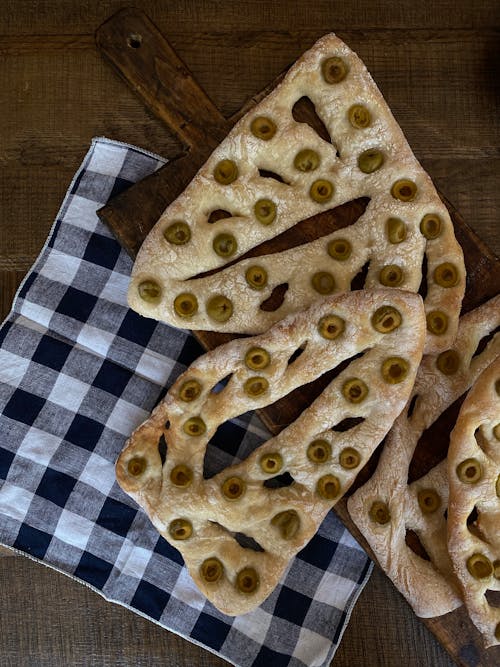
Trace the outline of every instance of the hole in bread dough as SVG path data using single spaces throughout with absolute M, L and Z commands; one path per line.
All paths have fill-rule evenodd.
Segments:
M 262 546 L 253 538 L 241 532 L 235 532 L 231 533 L 233 537 L 240 546 L 246 549 L 250 549 L 257 552 L 263 552 L 264 550 Z
M 369 268 L 370 263 L 368 260 L 362 267 L 354 277 L 351 281 L 350 289 L 353 291 L 363 289 L 365 283 Z
M 331 428 L 332 431 L 339 432 L 345 432 L 350 430 L 357 426 L 365 421 L 365 418 L 361 417 L 349 417 L 344 419 Z
M 306 342 L 296 349 L 288 359 L 287 362 L 288 365 L 292 364 L 295 361 L 303 354 L 307 345 L 307 342 Z
M 421 282 L 419 287 L 418 294 L 424 299 L 426 298 L 428 291 L 428 287 L 427 278 L 428 266 L 427 255 L 428 254 L 424 253 L 422 258 L 421 275 Z
M 315 105 L 309 97 L 304 96 L 297 100 L 292 109 L 292 115 L 295 121 L 301 123 L 306 123 L 318 134 L 320 138 L 327 142 L 332 143 L 331 137 L 324 123 L 318 114 Z
M 479 512 L 475 506 L 467 518 L 467 527 L 470 533 L 475 537 L 486 543 L 489 543 L 489 541 L 482 531 L 480 525 Z
M 370 201 L 369 197 L 361 197 L 351 201 L 301 220 L 291 227 L 273 238 L 256 246 L 237 258 L 232 260 L 217 268 L 190 276 L 188 280 L 203 278 L 216 274 L 242 261 L 247 259 L 280 252 L 304 245 L 344 228 L 354 225 L 365 212 Z
M 230 380 L 233 374 L 231 373 L 230 373 L 219 381 L 217 384 L 212 387 L 211 392 L 215 394 L 219 393 L 226 387 Z
M 161 460 L 162 466 L 163 466 L 166 460 L 167 450 L 167 443 L 164 435 L 162 434 L 159 439 L 158 444 L 158 450 Z
M 485 597 L 487 601 L 490 606 L 496 608 L 500 608 L 500 591 L 496 590 L 487 589 L 485 592 Z
M 431 560 L 429 556 L 421 542 L 418 536 L 414 531 L 408 529 L 406 530 L 405 541 L 406 545 L 417 555 L 423 559 L 429 561 Z
M 284 302 L 286 293 L 288 289 L 288 283 L 282 283 L 284 284 L 277 285 L 272 291 L 270 296 L 260 304 L 260 309 L 267 312 L 273 312 L 279 309 Z
M 489 342 L 493 339 L 496 334 L 500 332 L 500 326 L 481 338 L 472 356 L 473 358 L 477 356 L 483 352 L 487 346 Z
M 287 487 L 293 484 L 295 480 L 294 479 L 289 472 L 285 472 L 272 478 L 268 479 L 263 482 L 263 485 L 268 488 L 280 488 Z
M 270 178 L 275 180 L 281 183 L 286 185 L 290 185 L 290 183 L 286 181 L 285 181 L 283 177 L 275 172 L 269 170 L 261 169 L 259 167 L 258 172 L 259 170 L 259 175 L 263 178 Z
M 418 393 L 412 397 L 408 408 L 407 415 L 408 419 L 411 418 L 416 408 L 416 405 L 419 398 L 419 397 Z
M 408 484 L 422 477 L 426 474 L 446 457 L 449 443 L 449 436 L 457 420 L 459 411 L 467 392 L 466 392 L 453 403 L 426 429 L 422 433 L 417 443 L 413 457 L 409 467 Z
M 229 211 L 221 209 L 216 209 L 211 211 L 207 219 L 207 223 L 212 224 L 223 219 L 234 217 Z

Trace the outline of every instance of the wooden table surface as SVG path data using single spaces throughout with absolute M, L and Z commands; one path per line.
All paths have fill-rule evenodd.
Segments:
M 499 109 L 500 75 L 498 49 L 499 1 L 446 0 L 441 2 L 354 0 L 350 3 L 253 0 L 241 2 L 137 0 L 134 5 L 146 11 L 166 36 L 225 115 L 233 114 L 249 96 L 262 88 L 324 33 L 336 31 L 364 60 L 386 98 L 416 154 L 436 184 L 495 253 L 500 254 L 500 231 L 496 216 L 500 203 Z M 7 315 L 16 289 L 42 246 L 69 183 L 94 136 L 103 135 L 171 156 L 179 152 L 178 144 L 159 121 L 145 109 L 96 51 L 93 34 L 98 25 L 127 3 L 116 0 L 3 0 L 0 10 L 0 317 Z M 84 586 L 15 554 L 0 549 L 0 666 L 145 666 L 161 662 L 164 667 L 221 666 L 228 663 L 120 607 L 108 603 Z M 444 667 L 454 664 L 382 573 L 376 571 L 359 599 L 332 666 L 355 667 Z

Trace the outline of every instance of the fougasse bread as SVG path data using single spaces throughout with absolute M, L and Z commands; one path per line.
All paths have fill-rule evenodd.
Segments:
M 131 436 L 115 465 L 119 485 L 142 506 L 159 532 L 180 551 L 193 579 L 208 599 L 226 615 L 243 614 L 260 604 L 277 585 L 291 559 L 311 538 L 326 514 L 349 487 L 405 405 L 412 388 L 422 354 L 425 337 L 425 318 L 421 296 L 399 290 L 382 289 L 347 292 L 316 301 L 309 309 L 287 316 L 262 335 L 236 339 L 201 356 L 180 376 L 151 415 Z M 343 368 L 310 406 L 292 424 L 256 449 L 249 457 L 208 478 L 204 478 L 204 459 L 207 445 L 221 423 L 251 409 L 264 407 L 341 364 Z M 251 538 L 258 549 L 242 546 L 240 537 Z
M 388 434 L 376 471 L 369 480 L 348 499 L 349 514 L 367 541 L 381 566 L 420 617 L 434 617 L 443 615 L 462 604 L 460 588 L 454 575 L 447 542 L 448 479 L 446 458 L 424 476 L 408 484 L 409 469 L 415 449 L 423 432 L 450 406 L 466 392 L 482 373 L 500 355 L 500 333 L 495 333 L 500 325 L 500 295 L 461 317 L 456 340 L 451 348 L 438 354 L 425 355 L 419 368 L 410 400 Z M 414 551 L 406 542 L 407 531 L 414 531 L 424 548 L 429 560 Z M 498 520 L 498 498 L 494 497 L 494 486 L 490 473 L 490 483 L 486 491 L 487 498 L 496 505 L 496 520 Z M 456 504 L 460 495 L 473 487 L 464 485 L 459 490 L 452 483 L 452 495 Z M 456 546 L 456 554 L 465 553 L 470 547 L 470 541 L 462 552 Z M 460 425 L 454 436 L 455 440 L 464 430 Z M 466 458 L 465 449 L 460 454 L 456 453 L 452 457 Z M 459 502 L 470 504 L 470 494 Z M 482 341 L 491 338 L 484 349 Z M 476 454 L 483 461 L 487 454 Z
M 426 352 L 448 349 L 455 337 L 466 280 L 462 251 L 455 238 L 451 219 L 431 180 L 414 155 L 377 86 L 359 57 L 334 34 L 324 36 L 292 66 L 280 84 L 236 124 L 180 196 L 169 205 L 142 245 L 134 265 L 128 296 L 130 306 L 141 314 L 183 328 L 253 334 L 263 332 L 282 317 L 307 307 L 317 298 L 350 289 L 354 277 L 366 269 L 365 288 L 392 287 L 417 292 L 424 280 L 427 327 Z M 354 224 L 298 246 L 270 254 L 246 256 L 251 251 L 305 219 L 361 197 L 370 198 L 366 210 Z M 332 141 L 324 139 L 307 123 L 294 120 L 293 107 L 303 96 L 311 100 Z M 273 306 L 268 305 L 276 290 L 281 295 Z
M 489 594 L 500 592 L 500 355 L 494 362 L 478 377 L 461 407 L 457 421 L 451 435 L 447 462 L 449 485 L 448 526 L 448 548 L 455 573 L 461 585 L 462 596 L 471 619 L 483 635 L 486 646 L 500 645 L 500 607 L 488 598 Z

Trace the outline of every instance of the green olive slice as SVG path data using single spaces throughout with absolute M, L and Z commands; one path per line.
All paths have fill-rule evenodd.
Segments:
M 147 467 L 147 463 L 145 458 L 141 457 L 135 457 L 130 459 L 127 466 L 127 470 L 129 474 L 135 477 L 138 477 L 143 474 Z
M 437 310 L 435 311 L 431 311 L 426 315 L 426 319 L 427 327 L 428 331 L 436 335 L 443 335 L 447 331 L 448 327 L 448 316 L 442 311 Z
M 443 374 L 447 375 L 451 375 L 455 374 L 458 370 L 460 366 L 460 357 L 457 351 L 452 349 L 449 349 L 439 354 L 436 361 L 436 366 Z
M 192 534 L 193 530 L 192 525 L 187 519 L 179 518 L 171 521 L 169 525 L 168 531 L 170 536 L 175 540 L 185 540 L 190 538 Z
M 330 443 L 323 439 L 314 439 L 309 445 L 307 449 L 307 457 L 311 462 L 320 464 L 324 463 L 330 459 L 331 455 L 331 447 Z
M 335 280 L 332 274 L 328 272 L 324 271 L 319 271 L 314 274 L 311 279 L 311 284 L 315 291 L 323 295 L 330 294 L 334 291 L 335 287 Z
M 176 221 L 170 225 L 164 230 L 163 235 L 166 240 L 170 243 L 174 245 L 183 245 L 189 242 L 191 235 L 191 231 L 189 227 L 186 222 L 180 221 Z
M 342 393 L 345 399 L 350 402 L 356 404 L 361 403 L 367 396 L 369 391 L 368 387 L 363 380 L 356 378 L 352 378 L 344 382 L 342 389 Z
M 223 185 L 228 185 L 232 183 L 237 179 L 239 174 L 237 165 L 232 160 L 228 159 L 224 159 L 219 162 L 216 165 L 213 172 L 214 179 L 219 183 Z
M 396 199 L 401 201 L 406 202 L 412 201 L 415 197 L 417 193 L 417 185 L 412 181 L 408 179 L 400 179 L 393 184 L 391 188 L 391 195 Z
M 277 127 L 273 120 L 268 117 L 262 116 L 258 116 L 252 120 L 250 127 L 252 134 L 256 137 L 265 141 L 267 141 L 273 138 L 276 132 Z
M 396 287 L 402 284 L 404 277 L 403 269 L 399 266 L 394 264 L 383 266 L 383 268 L 380 271 L 379 276 L 379 280 L 382 285 L 390 287 Z
M 297 153 L 294 159 L 294 167 L 299 171 L 304 172 L 308 172 L 316 170 L 320 164 L 320 158 L 319 154 L 315 151 L 311 149 L 303 149 Z
M 350 107 L 348 111 L 348 118 L 350 123 L 354 128 L 359 129 L 364 129 L 370 126 L 371 122 L 371 115 L 369 110 L 364 105 L 360 104 L 355 104 Z
M 197 437 L 203 435 L 206 431 L 206 425 L 202 418 L 196 416 L 188 419 L 183 425 L 183 431 L 188 435 Z
M 221 487 L 222 493 L 228 500 L 236 500 L 240 498 L 245 492 L 246 488 L 246 482 L 241 478 L 236 476 L 232 476 L 225 480 Z
M 467 569 L 473 578 L 480 580 L 489 578 L 493 573 L 493 566 L 488 557 L 480 553 L 475 553 L 468 558 L 466 563 Z
M 298 514 L 295 510 L 291 509 L 280 512 L 271 519 L 271 525 L 275 526 L 279 531 L 283 540 L 289 540 L 293 538 L 299 530 L 300 524 L 300 518 Z
M 221 295 L 215 295 L 206 302 L 206 311 L 209 317 L 213 320 L 221 323 L 229 320 L 233 313 L 233 305 L 228 297 Z
M 258 347 L 252 347 L 246 352 L 244 360 L 247 367 L 252 370 L 261 370 L 266 368 L 270 364 L 271 358 L 269 353 L 264 348 Z
M 387 218 L 386 227 L 387 235 L 388 239 L 391 244 L 398 244 L 402 242 L 406 239 L 407 235 L 407 228 L 405 222 L 399 218 L 393 217 Z
M 361 456 L 359 452 L 354 448 L 350 447 L 346 447 L 340 452 L 339 457 L 339 462 L 342 467 L 346 469 L 353 469 L 359 466 L 361 460 Z
M 468 458 L 459 464 L 456 469 L 456 473 L 458 477 L 463 483 L 474 484 L 480 480 L 482 476 L 482 468 L 480 462 L 474 458 Z
M 343 333 L 345 329 L 345 321 L 340 317 L 333 314 L 325 315 L 319 320 L 318 327 L 318 331 L 321 336 L 326 339 L 331 340 L 335 339 Z
M 259 585 L 259 576 L 257 572 L 254 568 L 250 567 L 245 567 L 237 574 L 236 581 L 236 586 L 241 593 L 248 594 L 254 593 L 258 589 Z
M 318 179 L 312 183 L 309 192 L 310 197 L 316 202 L 322 204 L 329 202 L 332 198 L 334 193 L 334 185 L 329 181 L 325 179 Z
M 387 504 L 382 501 L 374 501 L 371 506 L 369 511 L 369 515 L 372 521 L 381 525 L 384 525 L 390 522 L 391 517 L 389 508 Z
M 221 257 L 230 257 L 236 253 L 237 249 L 237 240 L 232 234 L 228 233 L 219 233 L 213 240 L 212 245 L 215 253 Z
M 397 384 L 404 381 L 409 371 L 409 363 L 404 359 L 400 357 L 391 357 L 384 360 L 381 370 L 382 376 L 385 382 L 389 384 Z
M 246 270 L 245 274 L 245 278 L 247 283 L 252 289 L 259 290 L 263 289 L 267 284 L 267 271 L 263 267 L 256 265 L 252 265 Z
M 174 310 L 178 316 L 188 318 L 193 316 L 198 310 L 198 302 L 196 297 L 194 294 L 185 292 L 178 295 L 174 300 Z
M 349 240 L 341 238 L 332 240 L 328 243 L 327 250 L 328 254 L 334 259 L 339 261 L 343 261 L 347 260 L 350 256 L 352 252 L 352 246 Z
M 426 239 L 431 240 L 436 239 L 441 233 L 442 225 L 442 221 L 439 215 L 435 214 L 426 214 L 422 219 L 420 225 L 420 230 L 423 235 Z
M 429 514 L 434 512 L 440 508 L 441 502 L 441 497 L 435 490 L 430 488 L 418 490 L 417 498 L 419 506 L 421 510 L 424 514 Z
M 256 398 L 262 395 L 267 391 L 269 387 L 269 383 L 267 379 L 263 377 L 251 377 L 246 380 L 243 387 L 245 392 L 248 396 L 252 398 Z
M 433 274 L 434 281 L 439 285 L 445 288 L 449 288 L 454 286 L 458 283 L 459 279 L 459 274 L 457 269 L 453 263 L 446 262 L 436 267 Z
M 193 473 L 191 468 L 184 464 L 177 464 L 172 470 L 170 474 L 170 479 L 173 485 L 177 487 L 186 487 L 190 485 L 192 481 L 193 477 Z
M 181 386 L 179 390 L 178 395 L 181 400 L 185 402 L 190 402 L 195 400 L 201 394 L 202 388 L 201 384 L 196 380 L 192 379 L 184 382 Z
M 272 200 L 268 199 L 261 199 L 256 202 L 254 206 L 254 213 L 256 218 L 261 224 L 265 225 L 269 225 L 275 220 L 276 216 L 276 204 Z
M 161 288 L 159 284 L 152 280 L 146 280 L 141 282 L 138 286 L 138 293 L 141 299 L 149 303 L 157 303 L 160 301 L 162 292 Z
M 279 452 L 271 452 L 262 455 L 259 462 L 261 468 L 264 473 L 270 474 L 274 474 L 278 473 L 281 469 L 283 465 L 283 458 Z
M 359 169 L 364 173 L 369 174 L 373 173 L 379 169 L 383 165 L 384 161 L 384 156 L 382 152 L 376 149 L 372 148 L 364 151 L 358 156 L 357 164 Z
M 402 322 L 402 317 L 400 312 L 395 308 L 391 306 L 382 306 L 375 311 L 371 318 L 371 322 L 374 329 L 380 333 L 389 333 L 399 327 Z
M 208 583 L 215 583 L 220 580 L 223 575 L 224 571 L 224 566 L 218 558 L 214 557 L 210 557 L 203 561 L 200 567 L 200 575 L 203 580 Z
M 317 493 L 323 498 L 327 500 L 332 500 L 338 496 L 340 492 L 341 488 L 340 480 L 335 476 L 331 474 L 327 474 L 322 477 L 317 481 L 316 488 Z
M 322 76 L 326 83 L 331 84 L 335 84 L 341 82 L 346 77 L 348 70 L 346 63 L 341 57 L 336 56 L 325 59 L 322 63 L 321 68 Z

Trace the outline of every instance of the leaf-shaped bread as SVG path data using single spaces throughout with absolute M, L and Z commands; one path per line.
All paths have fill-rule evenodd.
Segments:
M 464 601 L 471 619 L 484 636 L 486 646 L 500 645 L 500 608 L 488 599 L 489 592 L 500 591 L 500 355 L 494 362 L 479 376 L 462 405 L 456 424 L 451 435 L 448 456 L 449 497 L 448 516 L 448 547 L 454 571 L 460 582 Z
M 423 432 L 450 406 L 466 392 L 480 374 L 500 352 L 500 335 L 496 334 L 483 351 L 477 352 L 480 341 L 500 326 L 500 295 L 461 318 L 456 341 L 451 348 L 438 354 L 424 356 L 416 378 L 410 401 L 396 421 L 388 435 L 376 470 L 370 479 L 348 499 L 349 514 L 368 542 L 380 565 L 407 599 L 419 617 L 435 617 L 446 613 L 461 605 L 458 585 L 453 574 L 447 546 L 447 529 L 445 515 L 448 503 L 448 481 L 445 461 L 440 463 L 424 476 L 408 484 L 408 474 L 414 451 Z M 424 558 L 406 544 L 407 531 L 415 532 L 430 560 Z
M 259 334 L 288 314 L 303 309 L 318 297 L 350 289 L 354 277 L 368 267 L 365 288 L 394 287 L 417 292 L 423 279 L 426 283 L 425 309 L 428 327 L 427 351 L 448 348 L 455 337 L 465 280 L 463 257 L 447 210 L 427 174 L 417 161 L 385 101 L 362 61 L 334 34 L 325 35 L 293 65 L 277 88 L 242 118 L 204 164 L 187 188 L 165 211 L 144 242 L 135 261 L 128 297 L 130 306 L 139 313 L 184 328 Z M 365 212 L 354 224 L 307 243 L 263 256 L 259 246 L 304 220 L 362 196 L 370 199 Z M 307 123 L 294 120 L 294 104 L 305 96 L 311 100 L 332 141 L 327 141 Z
M 362 291 L 331 296 L 312 305 L 309 309 L 287 317 L 264 334 L 232 341 L 198 358 L 174 384 L 152 414 L 132 435 L 117 462 L 117 478 L 122 488 L 144 508 L 160 533 L 182 553 L 191 576 L 210 601 L 226 614 L 236 615 L 251 610 L 267 597 L 275 587 L 292 557 L 311 539 L 325 515 L 349 487 L 404 406 L 409 395 L 422 354 L 425 335 L 425 320 L 420 296 L 397 290 Z M 266 406 L 355 356 L 293 424 L 255 450 L 248 458 L 207 479 L 203 478 L 206 446 L 221 423 L 251 409 Z M 255 540 L 262 550 L 245 548 L 234 538 L 239 533 Z M 167 447 L 164 464 L 158 446 L 163 437 Z

